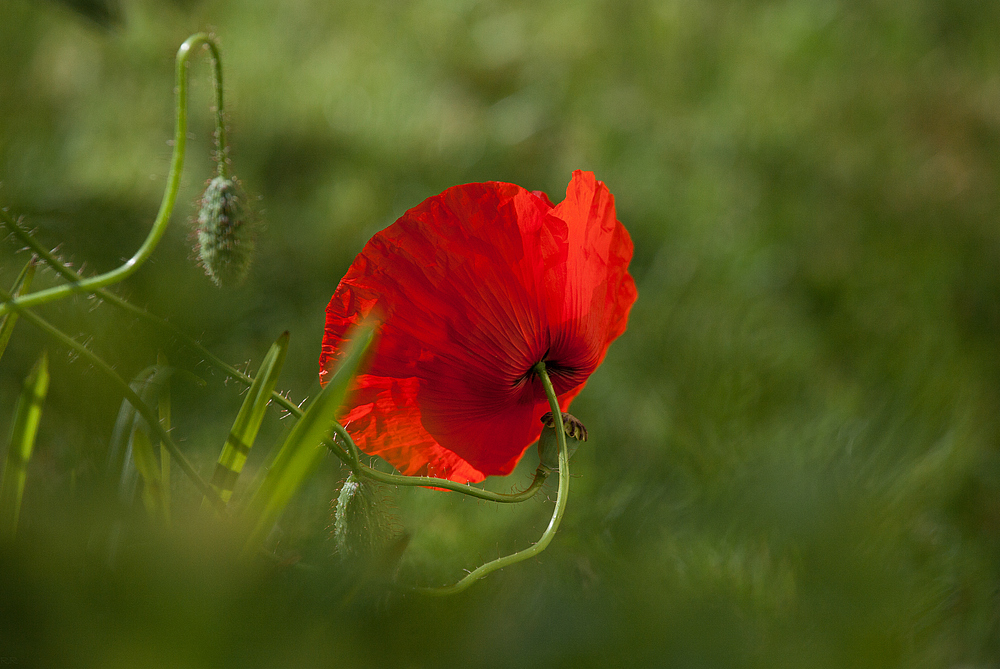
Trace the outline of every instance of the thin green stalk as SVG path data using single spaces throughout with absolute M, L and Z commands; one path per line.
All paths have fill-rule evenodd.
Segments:
M 181 468 L 203 495 L 207 496 L 220 512 L 226 513 L 226 505 L 213 488 L 204 481 L 173 441 L 159 421 L 159 417 L 119 375 L 103 360 L 77 341 L 64 333 L 44 319 L 15 303 L 8 302 L 25 319 L 61 343 L 77 352 L 88 360 L 98 370 L 107 376 L 119 389 L 132 406 L 138 411 L 161 440 Z M 10 294 L 0 288 L 0 299 L 10 300 Z
M 444 479 L 432 477 L 404 476 L 385 473 L 362 464 L 359 466 L 358 473 L 366 478 L 393 485 L 414 486 L 440 488 L 469 495 L 483 500 L 504 503 L 516 503 L 525 501 L 533 497 L 542 487 L 550 472 L 541 468 L 537 469 L 530 485 L 523 491 L 508 494 L 489 491 Z
M 223 95 L 223 73 L 221 61 L 221 56 L 217 43 L 210 36 L 206 42 L 210 51 L 213 64 L 215 97 L 216 127 L 215 135 L 216 145 L 216 157 L 218 168 L 218 175 L 225 178 L 229 178 L 228 146 L 227 148 Z
M 252 385 L 253 379 L 225 362 L 197 341 L 169 322 L 125 300 L 107 289 L 100 288 L 91 291 L 103 300 L 122 310 L 170 333 L 196 352 L 209 364 L 215 367 L 229 377 L 247 386 Z M 61 260 L 43 246 L 26 230 L 6 212 L 0 209 L 0 220 L 18 240 L 24 243 L 55 271 L 71 281 L 80 281 L 82 276 L 64 264 Z M 297 418 L 301 418 L 303 412 L 299 407 L 277 391 L 273 391 L 271 400 Z M 337 457 L 350 466 L 355 465 L 348 454 L 333 441 L 326 440 L 325 444 Z M 348 434 L 338 425 L 334 426 L 342 436 Z
M 343 429 L 341 434 L 339 430 L 337 433 L 347 446 L 347 451 L 352 460 L 352 471 L 356 472 L 362 467 L 360 459 L 361 457 L 360 450 L 345 429 Z M 339 427 L 339 422 L 337 424 Z
M 352 457 L 358 450 L 348 432 L 338 422 L 333 425 L 334 433 L 349 447 L 347 452 L 331 439 L 325 439 L 323 443 L 356 474 L 391 485 L 429 487 L 445 489 L 481 499 L 501 503 L 519 503 L 531 498 L 539 491 L 548 476 L 548 472 L 536 471 L 532 483 L 523 491 L 511 494 L 498 493 L 451 481 L 432 477 L 415 477 L 381 472 L 361 463 L 358 457 Z M 91 291 L 103 300 L 133 315 L 169 332 L 198 353 L 205 361 L 236 381 L 248 386 L 254 382 L 252 378 L 228 364 L 174 325 L 138 307 L 104 288 Z M 42 245 L 7 213 L 0 209 L 0 219 L 17 239 L 25 244 L 54 270 L 71 281 L 78 281 L 82 278 Z M 301 418 L 303 411 L 289 399 L 275 391 L 271 400 L 297 418 Z
M 24 267 L 19 274 L 10 292 L 15 296 L 21 295 L 29 290 L 37 267 L 37 259 L 34 255 Z M 2 357 L 10 340 L 17 318 L 17 313 L 11 313 L 0 316 L 0 357 Z
M 187 135 L 187 108 L 188 62 L 196 47 L 207 43 L 216 63 L 215 73 L 218 78 L 221 72 L 217 46 L 213 38 L 204 33 L 198 33 L 188 38 L 179 48 L 176 58 L 176 118 L 173 153 L 166 186 L 158 213 L 148 236 L 135 254 L 122 265 L 108 272 L 32 293 L 15 299 L 8 297 L 0 304 L 0 316 L 18 307 L 26 308 L 65 298 L 75 293 L 92 291 L 121 281 L 135 272 L 151 255 L 160 241 L 166 229 L 177 198 L 185 154 Z M 217 96 L 219 125 L 223 125 L 221 103 L 221 79 L 218 84 Z
M 216 356 L 209 350 L 171 323 L 127 301 L 107 289 L 99 288 L 90 291 L 108 303 L 169 332 L 198 353 L 205 361 L 218 369 L 228 376 L 248 386 L 252 383 L 253 379 Z M 58 273 L 72 282 L 82 281 L 82 276 L 67 266 L 57 257 L 43 246 L 26 230 L 20 225 L 6 212 L 0 209 L 0 220 L 18 240 L 24 243 L 45 262 Z M 296 405 L 276 391 L 271 399 L 299 418 L 303 412 Z
M 552 411 L 556 419 L 556 431 L 559 448 L 559 482 L 555 509 L 547 527 L 538 542 L 528 548 L 494 560 L 479 567 L 453 585 L 441 588 L 422 588 L 417 591 L 431 595 L 440 596 L 456 594 L 466 589 L 476 581 L 495 571 L 530 558 L 544 551 L 551 542 L 559 526 L 567 504 L 569 489 L 569 457 L 561 410 L 553 387 L 543 362 L 539 362 L 534 368 L 542 381 Z

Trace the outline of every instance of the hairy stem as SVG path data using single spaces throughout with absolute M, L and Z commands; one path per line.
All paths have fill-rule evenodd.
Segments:
M 525 501 L 533 497 L 541 488 L 550 473 L 548 469 L 540 467 L 536 471 L 530 485 L 523 491 L 509 494 L 497 493 L 444 479 L 432 477 L 422 477 L 387 474 L 361 464 L 358 470 L 361 476 L 389 484 L 396 485 L 430 487 L 439 488 L 461 493 L 484 500 L 502 503 L 516 503 Z
M 148 236 L 133 256 L 120 266 L 108 272 L 28 294 L 17 298 L 6 297 L 0 304 L 0 316 L 17 307 L 27 308 L 65 298 L 75 293 L 93 291 L 121 281 L 135 272 L 152 254 L 165 232 L 177 198 L 185 154 L 187 134 L 187 100 L 188 64 L 195 47 L 208 44 L 216 65 L 214 70 L 217 81 L 217 125 L 222 131 L 217 140 L 220 151 L 224 150 L 224 129 L 221 88 L 221 66 L 217 45 L 212 37 L 204 33 L 198 33 L 188 38 L 179 48 L 176 58 L 176 118 L 173 153 L 166 186 L 158 213 Z M 220 171 L 224 162 L 220 159 Z
M 223 73 L 219 48 L 213 38 L 209 37 L 204 43 L 208 46 L 213 63 L 216 123 L 215 139 L 216 145 L 216 156 L 218 175 L 225 178 L 229 178 L 229 164 L 223 98 Z
M 173 441 L 160 422 L 158 414 L 149 407 L 124 379 L 119 376 L 108 364 L 87 348 L 36 314 L 15 304 L 14 308 L 20 316 L 59 342 L 72 349 L 84 357 L 117 386 L 127 400 L 146 421 L 152 431 L 156 433 L 181 468 L 203 495 L 205 495 L 221 513 L 227 514 L 226 503 L 220 498 L 216 491 L 204 481 Z M 0 299 L 10 299 L 10 294 L 0 288 Z
M 438 596 L 453 595 L 463 591 L 476 581 L 495 571 L 530 558 L 544 551 L 552 540 L 560 524 L 568 500 L 569 484 L 569 457 L 561 410 L 553 387 L 545 368 L 544 362 L 539 362 L 534 368 L 541 378 L 552 411 L 556 419 L 556 431 L 559 448 L 559 482 L 556 502 L 553 514 L 546 529 L 538 541 L 530 547 L 509 555 L 494 560 L 482 565 L 453 585 L 441 588 L 431 588 L 419 589 L 421 593 Z

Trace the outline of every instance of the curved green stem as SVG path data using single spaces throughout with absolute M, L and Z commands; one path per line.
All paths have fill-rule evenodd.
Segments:
M 225 178 L 229 178 L 229 169 L 228 148 L 226 138 L 225 120 L 223 98 L 223 75 L 220 52 L 217 43 L 210 36 L 205 43 L 209 48 L 213 64 L 215 97 L 216 127 L 215 135 L 216 147 L 216 159 L 218 167 L 218 175 Z
M 14 309 L 18 312 L 20 317 L 31 323 L 53 338 L 82 355 L 97 369 L 106 375 L 119 389 L 127 400 L 146 421 L 152 431 L 156 433 L 164 445 L 198 489 L 223 514 L 227 514 L 227 506 L 215 490 L 204 481 L 173 441 L 160 422 L 158 414 L 151 409 L 131 387 L 127 382 L 123 379 L 103 360 L 77 341 L 29 310 L 14 304 Z M 0 298 L 10 300 L 10 294 L 0 288 Z
M 209 46 L 216 64 L 215 73 L 217 80 L 217 123 L 219 128 L 223 128 L 219 140 L 220 152 L 224 150 L 224 132 L 222 116 L 221 69 L 217 46 L 213 38 L 204 33 L 198 33 L 188 38 L 179 48 L 176 58 L 176 120 L 173 152 L 167 183 L 158 213 L 149 235 L 134 255 L 118 268 L 102 274 L 28 294 L 15 299 L 9 298 L 0 303 L 0 316 L 17 307 L 27 308 L 67 297 L 75 293 L 91 291 L 122 281 L 136 271 L 151 255 L 164 234 L 176 201 L 184 161 L 187 135 L 187 68 L 190 57 L 195 47 L 205 44 Z M 220 170 L 224 162 L 220 159 Z
M 347 446 L 347 452 L 351 460 L 347 463 L 354 473 L 360 474 L 363 466 L 360 460 L 360 451 L 348 432 L 339 422 L 335 422 L 333 427 L 334 431 L 338 436 Z
M 540 490 L 551 471 L 543 467 L 538 468 L 530 485 L 523 491 L 507 494 L 494 492 L 440 478 L 397 475 L 384 473 L 362 464 L 357 472 L 362 476 L 388 484 L 395 485 L 427 487 L 440 488 L 464 494 L 488 501 L 503 503 L 519 503 L 531 498 Z
M 430 595 L 440 596 L 456 594 L 466 589 L 474 582 L 495 571 L 530 558 L 544 551 L 552 540 L 560 524 L 567 503 L 569 490 L 569 457 L 561 410 L 553 387 L 545 368 L 544 362 L 539 362 L 534 368 L 542 381 L 552 411 L 556 419 L 556 431 L 559 448 L 559 482 L 555 509 L 547 527 L 538 541 L 530 547 L 512 554 L 499 558 L 480 566 L 453 585 L 441 588 L 422 588 L 417 591 Z
M 206 362 L 215 367 L 231 378 L 247 386 L 252 384 L 252 378 L 223 361 L 205 347 L 168 321 L 156 316 L 103 288 L 99 288 L 91 291 L 105 301 L 127 312 L 169 332 L 197 352 Z M 79 281 L 82 277 L 67 266 L 57 257 L 43 246 L 5 211 L 0 208 L 0 221 L 10 230 L 12 234 L 25 244 L 59 274 L 70 281 Z M 275 390 L 272 394 L 272 400 L 297 418 L 302 416 L 303 410 Z M 326 446 L 338 457 L 348 465 L 353 465 L 350 456 L 331 440 L 327 440 Z M 20 308 L 15 302 L 15 309 Z
M 391 485 L 435 488 L 449 490 L 488 501 L 503 503 L 519 503 L 532 498 L 540 489 L 551 472 L 547 467 L 540 467 L 536 470 L 532 482 L 525 490 L 514 493 L 498 493 L 440 478 L 434 477 L 401 475 L 382 472 L 360 462 L 359 450 L 347 430 L 338 423 L 334 423 L 333 429 L 341 440 L 347 445 L 350 459 L 345 461 L 354 474 Z M 327 439 L 326 444 L 329 448 L 335 443 Z

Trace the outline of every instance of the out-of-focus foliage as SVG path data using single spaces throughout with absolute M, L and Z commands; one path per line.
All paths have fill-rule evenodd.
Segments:
M 190 258 L 189 223 L 211 168 L 212 95 L 207 58 L 193 64 L 191 142 L 177 219 L 149 264 L 116 290 L 182 328 L 226 360 L 257 364 L 280 331 L 293 333 L 280 386 L 297 400 L 314 394 L 324 306 L 344 271 L 369 236 L 424 198 L 460 182 L 511 181 L 559 199 L 574 168 L 589 169 L 608 184 L 637 249 L 632 267 L 640 292 L 628 329 L 573 406 L 591 434 L 576 456 L 569 509 L 556 540 L 541 558 L 494 575 L 459 597 L 437 600 L 357 584 L 325 538 L 342 471 L 331 458 L 283 516 L 283 540 L 303 561 L 267 572 L 235 570 L 220 541 L 190 528 L 157 535 L 115 504 L 105 473 L 107 446 L 121 397 L 88 367 L 20 321 L 0 367 L 0 434 L 6 435 L 20 384 L 43 346 L 50 348 L 52 381 L 26 485 L 16 544 L 0 549 L 0 655 L 26 666 L 363 666 L 994 667 L 1000 663 L 1000 22 L 1000 2 L 950 0 L 690 2 L 420 0 L 413 2 L 121 1 L 107 22 L 71 8 L 89 3 L 0 2 L 0 201 L 78 266 L 105 271 L 133 253 L 149 229 L 166 178 L 172 130 L 173 54 L 187 35 L 210 26 L 221 40 L 234 167 L 263 222 L 252 271 L 241 288 L 219 291 Z M 539 500 L 507 508 L 431 490 L 385 490 L 399 529 L 410 535 L 397 581 L 437 586 L 540 535 L 550 507 Z M 83 297 L 39 310 L 132 377 L 167 347 L 171 363 L 207 377 L 209 386 L 171 382 L 173 435 L 207 476 L 241 402 L 240 393 L 171 338 Z M 8 241 L 0 247 L 0 285 L 10 286 L 27 257 Z M 279 444 L 287 427 L 273 412 L 256 443 Z M 196 507 L 201 498 L 174 473 L 174 503 Z M 493 487 L 525 486 L 535 465 L 530 451 L 522 468 Z M 113 552 L 114 522 L 124 516 L 134 530 Z M 247 467 L 258 471 L 268 448 L 255 448 Z M 36 288 L 54 279 L 39 271 Z

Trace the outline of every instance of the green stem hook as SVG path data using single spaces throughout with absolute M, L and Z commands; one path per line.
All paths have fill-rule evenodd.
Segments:
M 423 588 L 417 590 L 425 594 L 439 596 L 456 594 L 466 589 L 474 582 L 495 571 L 530 558 L 544 551 L 551 542 L 560 524 L 567 504 L 569 489 L 569 458 L 565 431 L 562 419 L 562 412 L 554 389 L 543 362 L 539 362 L 534 368 L 543 383 L 550 407 L 556 420 L 556 432 L 559 449 L 558 467 L 559 481 L 555 507 L 548 525 L 539 540 L 530 547 L 509 555 L 498 558 L 482 565 L 451 586 L 439 588 Z
M 179 48 L 176 58 L 176 121 L 174 139 L 174 148 L 166 187 L 157 216 L 147 238 L 133 256 L 117 268 L 105 273 L 0 302 L 0 316 L 10 312 L 15 307 L 28 308 L 67 297 L 75 293 L 94 291 L 121 281 L 133 274 L 152 254 L 165 232 L 177 198 L 185 154 L 187 129 L 187 100 L 188 66 L 191 55 L 197 46 L 208 45 L 214 65 L 216 103 L 216 143 L 220 175 L 226 176 L 227 170 L 224 118 L 222 102 L 222 78 L 220 54 L 215 38 L 205 33 L 198 33 L 188 38 Z

